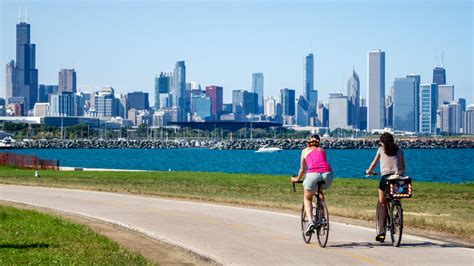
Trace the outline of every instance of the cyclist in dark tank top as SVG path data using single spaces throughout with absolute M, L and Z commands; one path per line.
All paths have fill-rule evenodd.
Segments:
M 397 173 L 404 176 L 405 172 L 405 164 L 403 150 L 395 143 L 394 138 L 390 133 L 385 132 L 380 136 L 381 146 L 377 151 L 374 159 L 369 167 L 366 171 L 366 174 L 371 175 L 378 162 L 380 161 L 380 168 L 381 178 L 379 183 L 378 198 L 378 202 L 377 207 L 380 214 L 379 219 L 379 228 L 384 228 L 385 221 L 387 213 L 386 212 L 386 208 L 387 202 L 384 195 L 386 188 L 387 177 L 395 173 Z M 375 237 L 377 241 L 383 241 L 385 237 L 385 229 Z

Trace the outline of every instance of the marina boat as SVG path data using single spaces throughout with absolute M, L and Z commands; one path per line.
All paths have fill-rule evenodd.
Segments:
M 280 152 L 282 149 L 275 147 L 263 147 L 259 148 L 256 152 L 259 153 L 269 153 Z
M 0 149 L 9 149 L 13 148 L 13 144 L 15 141 L 15 140 L 8 136 L 6 137 L 1 140 L 0 141 Z

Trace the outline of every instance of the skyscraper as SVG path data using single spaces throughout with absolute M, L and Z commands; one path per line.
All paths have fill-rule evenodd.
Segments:
M 448 103 L 454 101 L 454 85 L 438 85 L 438 94 L 437 103 L 438 107 L 441 107 L 443 104 Z
M 77 92 L 77 88 L 76 73 L 74 69 L 62 69 L 59 71 L 58 78 L 58 92 L 71 92 L 75 93 Z
M 12 97 L 19 96 L 25 98 L 25 109 L 24 113 L 26 114 L 28 110 L 33 109 L 34 105 L 37 101 L 38 89 L 38 71 L 35 66 L 35 44 L 30 43 L 30 24 L 21 21 L 21 18 L 20 21 L 16 26 L 16 70 L 15 68 L 16 76 L 16 94 L 14 90 Z
M 253 73 L 252 76 L 252 92 L 258 94 L 258 113 L 263 113 L 263 108 L 264 88 L 264 78 L 263 73 Z
M 104 87 L 99 93 L 94 96 L 94 109 L 98 117 L 113 117 L 118 115 L 117 106 L 118 106 L 117 101 L 114 94 L 114 89 L 111 87 Z
M 286 88 L 280 90 L 280 100 L 282 107 L 282 115 L 287 116 L 294 116 L 295 114 L 295 90 L 291 90 L 291 89 Z
M 419 116 L 418 109 L 419 111 L 417 98 L 419 98 L 419 93 L 418 89 L 419 87 L 417 78 L 412 77 L 408 77 L 404 78 L 396 78 L 393 85 L 393 128 L 397 130 L 413 132 L 418 132 L 418 118 Z
M 64 92 L 60 92 L 56 94 L 52 94 L 51 96 L 50 103 L 50 116 L 58 116 L 63 117 L 74 116 L 74 92 L 65 91 Z
M 329 126 L 330 130 L 334 130 L 338 128 L 343 129 L 349 127 L 349 116 L 350 106 L 348 97 L 343 95 L 342 93 L 330 93 L 329 104 Z
M 311 53 L 306 56 L 305 60 L 304 69 L 304 95 L 309 101 L 310 95 L 310 91 L 314 91 L 314 58 L 312 53 Z
M 133 108 L 137 110 L 145 110 L 149 109 L 149 100 L 148 93 L 146 93 L 139 91 L 135 91 L 137 92 L 127 93 L 127 107 L 125 111 L 126 112 L 128 112 L 128 110 Z
M 460 133 L 461 123 L 461 107 L 457 102 L 453 101 L 451 102 L 443 105 L 439 107 L 440 113 L 440 120 L 441 118 L 440 125 L 440 130 L 442 133 L 453 134 L 458 134 Z
M 367 130 L 369 131 L 375 129 L 381 129 L 385 127 L 385 103 L 384 105 L 385 97 L 385 52 L 378 50 L 372 50 L 368 52 L 368 74 L 367 81 L 368 79 L 367 92 L 367 103 L 368 101 L 367 110 Z
M 250 114 L 256 114 L 258 106 L 257 101 L 258 101 L 256 93 L 249 92 L 244 90 L 234 90 L 232 95 L 232 107 L 233 107 L 232 111 L 234 114 L 237 121 L 241 120 L 245 120 L 244 116 Z
M 216 117 L 222 113 L 223 101 L 223 87 L 212 85 L 206 87 L 206 96 L 211 98 L 211 102 L 212 102 L 211 106 L 212 108 L 212 114 Z
M 190 105 L 191 103 L 191 111 L 193 115 L 197 115 L 201 120 L 205 120 L 209 118 L 210 117 L 212 113 L 211 114 L 212 99 L 209 97 L 202 95 L 198 95 L 200 96 L 193 96 L 192 95 Z
M 301 95 L 298 100 L 297 105 L 297 107 L 296 124 L 300 126 L 308 126 L 309 124 L 310 104 L 307 99 L 303 96 Z
M 268 97 L 270 98 L 265 98 L 264 103 L 264 114 L 267 116 L 271 117 L 275 117 L 276 113 L 277 102 L 276 101 L 273 97 Z
M 6 99 L 8 99 L 17 94 L 16 91 L 16 77 L 15 64 L 14 60 L 11 60 L 11 61 L 7 63 L 5 70 L 6 78 Z
M 173 107 L 177 108 L 177 122 L 185 122 L 187 117 L 186 110 L 186 72 L 185 61 L 177 61 L 175 67 L 174 71 L 173 94 Z
M 465 113 L 464 126 L 465 124 L 464 133 L 467 134 L 474 134 L 474 105 L 471 105 L 467 106 L 467 109 Z
M 442 67 L 435 67 L 433 70 L 433 83 L 437 85 L 445 85 L 446 83 L 446 72 L 444 68 Z
M 436 121 L 437 99 L 437 85 L 433 83 L 431 84 L 420 84 L 420 116 L 419 120 L 420 124 L 419 129 L 420 133 L 427 134 L 436 134 Z
M 170 107 L 167 103 L 168 101 L 168 96 L 169 94 L 172 90 L 172 85 L 173 77 L 172 73 L 167 73 L 161 72 L 159 76 L 160 77 L 155 77 L 154 88 L 154 98 L 155 102 L 154 104 L 155 110 L 157 110 L 161 108 Z
M 358 74 L 356 73 L 354 69 L 353 70 L 353 71 L 347 82 L 347 95 L 349 102 L 349 124 L 353 126 L 353 128 L 358 128 L 359 122 L 359 112 L 360 86 L 360 82 Z

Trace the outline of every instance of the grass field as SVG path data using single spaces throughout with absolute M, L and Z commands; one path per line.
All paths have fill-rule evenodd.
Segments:
M 302 201 L 302 187 L 298 187 L 297 193 L 293 193 L 289 177 L 273 175 L 261 175 L 189 172 L 121 172 L 41 171 L 41 178 L 34 178 L 34 170 L 29 170 L 6 167 L 0 167 L 0 183 L 88 189 L 94 190 L 138 194 L 246 205 L 291 210 L 298 210 Z M 406 227 L 446 233 L 470 241 L 474 241 L 474 184 L 455 184 L 416 182 L 413 185 L 414 198 L 403 200 Z M 327 192 L 327 201 L 331 215 L 371 221 L 374 219 L 378 182 L 374 180 L 336 178 L 331 188 Z
M 85 265 L 149 265 L 141 255 L 129 252 L 124 249 L 117 244 L 101 236 L 84 226 L 72 223 L 63 219 L 29 210 L 22 210 L 0 205 L 0 265 L 49 265 L 53 264 L 64 265 L 70 265 L 74 264 Z

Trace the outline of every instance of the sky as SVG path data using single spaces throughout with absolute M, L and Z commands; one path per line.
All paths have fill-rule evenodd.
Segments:
M 82 91 L 93 91 L 110 85 L 119 93 L 138 91 L 149 92 L 153 102 L 154 77 L 161 72 L 172 72 L 176 61 L 186 60 L 187 81 L 196 81 L 202 86 L 219 85 L 224 87 L 224 102 L 231 102 L 232 90 L 251 90 L 251 73 L 264 72 L 264 96 L 278 97 L 281 88 L 295 89 L 298 96 L 303 93 L 304 73 L 304 57 L 311 52 L 315 55 L 315 88 L 319 93 L 319 99 L 326 102 L 331 92 L 346 92 L 346 82 L 353 68 L 360 75 L 361 95 L 366 96 L 367 72 L 367 52 L 372 49 L 380 49 L 386 52 L 386 91 L 397 77 L 403 77 L 409 74 L 420 74 L 423 83 L 432 82 L 432 70 L 437 62 L 446 68 L 447 82 L 455 85 L 455 98 L 466 98 L 469 105 L 474 103 L 474 0 L 421 1 L 390 1 L 386 0 L 346 1 L 124 1 L 98 0 L 94 1 L 48 0 L 0 0 L 0 61 L 3 65 L 0 77 L 0 95 L 5 96 L 5 64 L 15 58 L 15 25 L 18 21 L 18 10 L 28 5 L 28 21 L 31 25 L 31 41 L 36 44 L 36 58 L 40 84 L 57 84 L 59 68 L 76 68 L 78 89 Z

